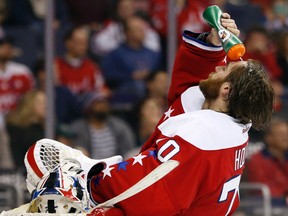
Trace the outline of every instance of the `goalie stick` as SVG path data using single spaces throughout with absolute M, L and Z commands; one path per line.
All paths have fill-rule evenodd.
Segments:
M 115 197 L 110 199 L 103 203 L 97 205 L 94 209 L 96 208 L 103 207 L 110 207 L 117 203 L 137 194 L 155 183 L 168 174 L 173 170 L 179 165 L 179 162 L 174 160 L 170 160 L 163 163 L 157 167 L 148 174 L 142 179 L 134 185 L 125 191 Z M 6 212 L 4 210 L 0 215 L 3 216 L 15 216 L 20 214 L 18 213 L 22 213 L 26 212 L 30 205 L 29 203 L 22 205 L 19 207 Z M 31 215 L 40 215 L 36 213 L 32 214 Z M 29 213 L 28 213 L 24 215 L 30 215 Z M 91 209 L 90 214 L 92 210 L 93 212 L 93 209 Z
M 117 203 L 137 194 L 140 192 L 153 184 L 158 181 L 169 173 L 179 165 L 179 162 L 174 160 L 170 160 L 161 164 L 142 179 L 134 185 L 125 191 L 113 198 L 103 203 L 97 205 L 96 208 L 101 207 L 110 207 Z

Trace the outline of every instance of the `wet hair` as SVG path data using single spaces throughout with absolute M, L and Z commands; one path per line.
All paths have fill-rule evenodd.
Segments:
M 274 97 L 274 91 L 269 78 L 261 63 L 258 61 L 252 60 L 248 60 L 246 65 L 238 67 L 233 68 L 231 73 L 226 77 L 226 81 L 231 83 L 231 88 L 230 92 L 228 96 L 228 111 L 231 116 L 239 120 L 240 123 L 246 124 L 252 121 L 252 127 L 257 130 L 263 129 L 267 126 L 271 119 L 273 113 Z

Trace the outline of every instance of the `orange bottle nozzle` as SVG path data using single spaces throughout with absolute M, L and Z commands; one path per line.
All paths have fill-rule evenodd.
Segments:
M 241 58 L 245 53 L 245 46 L 242 44 L 237 44 L 233 46 L 229 49 L 229 50 L 227 54 L 229 58 L 233 60 L 237 60 Z

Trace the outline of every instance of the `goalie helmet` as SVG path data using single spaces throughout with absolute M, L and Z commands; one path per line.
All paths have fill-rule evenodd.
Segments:
M 85 181 L 80 174 L 83 171 L 80 169 L 68 172 L 64 171 L 59 167 L 52 172 L 42 178 L 39 182 L 36 188 L 32 194 L 32 199 L 28 213 L 83 213 L 88 211 L 89 207 L 89 193 L 88 193 Z

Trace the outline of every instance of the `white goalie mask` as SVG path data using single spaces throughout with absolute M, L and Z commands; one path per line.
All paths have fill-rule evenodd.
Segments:
M 32 194 L 32 201 L 29 210 L 30 213 L 86 213 L 89 209 L 89 194 L 87 190 L 86 183 L 82 177 L 76 172 L 64 172 L 61 167 L 56 169 L 56 170 L 43 177 L 39 182 L 36 188 Z

